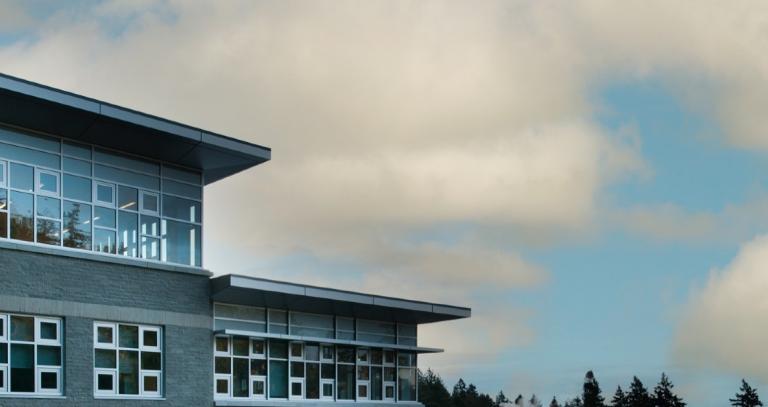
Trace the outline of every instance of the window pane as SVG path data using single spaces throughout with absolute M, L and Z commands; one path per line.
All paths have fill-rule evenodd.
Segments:
M 263 355 L 265 352 L 265 346 L 264 341 L 260 340 L 253 340 L 252 343 L 252 353 L 255 354 Z
M 306 399 L 319 399 L 319 394 L 320 390 L 319 385 L 319 364 L 315 363 L 308 363 L 306 366 Z
M 11 385 L 10 387 L 12 392 L 35 392 L 35 376 L 34 353 L 34 345 L 18 344 L 11 344 Z
M 3 188 L 0 188 L 0 210 L 8 210 L 7 204 L 8 204 L 7 200 L 8 196 L 7 189 Z
M 160 181 L 158 177 L 140 174 L 133 172 L 97 164 L 94 167 L 94 175 L 99 178 L 107 180 L 152 190 L 159 191 L 160 187 Z
M 355 400 L 355 366 L 351 365 L 338 365 L 337 397 L 341 400 Z
M 269 352 L 271 358 L 278 358 L 287 359 L 288 355 L 287 344 L 286 342 L 270 341 Z
M 0 184 L 4 185 L 6 181 L 5 168 L 5 162 L 0 162 Z
M 0 143 L 0 157 L 10 158 L 28 163 L 53 169 L 60 169 L 60 157 L 56 154 L 47 153 L 26 148 Z
M 144 379 L 144 391 L 147 392 L 157 392 L 158 390 L 158 378 L 155 376 L 145 376 Z
M 142 237 L 140 251 L 141 249 L 141 257 L 146 259 L 155 260 L 160 260 L 160 239 L 156 238 L 146 237 Z
M 267 367 L 265 359 L 252 359 L 251 362 L 251 375 L 262 376 L 267 376 Z
M 145 211 L 155 212 L 159 212 L 159 200 L 158 195 L 150 193 L 142 192 L 142 196 L 141 201 L 142 207 L 141 209 Z
M 217 352 L 228 352 L 229 342 L 229 338 L 225 337 L 216 337 L 215 340 L 215 348 Z
M 27 341 L 32 342 L 35 338 L 34 317 L 15 316 L 11 316 L 11 339 L 17 341 Z
M 39 182 L 38 189 L 40 192 L 44 192 L 52 194 L 58 194 L 59 190 L 59 186 L 58 183 L 59 179 L 58 175 L 50 174 L 51 173 L 39 172 Z
M 122 186 L 118 186 L 118 209 L 130 210 L 134 211 L 138 210 L 138 189 Z
M 195 186 L 187 184 L 180 183 L 175 181 L 167 180 L 163 180 L 163 192 L 187 197 L 195 199 L 202 199 L 202 188 L 199 186 Z
M 116 368 L 116 350 L 100 349 L 95 349 L 95 367 L 100 368 Z
M 64 210 L 64 220 L 63 242 L 65 247 L 69 247 L 91 250 L 91 205 L 72 202 L 65 200 L 63 206 Z
M 163 195 L 162 207 L 163 207 L 162 215 L 164 216 L 186 221 L 195 222 L 201 222 L 201 202 L 165 195 Z
M 63 160 L 63 170 L 69 172 L 81 175 L 87 176 L 91 176 L 91 163 L 88 161 L 84 161 L 76 159 L 64 157 Z
M 231 370 L 231 357 L 215 357 L 215 373 L 220 374 L 230 374 Z
M 304 362 L 292 362 L 291 365 L 291 377 L 296 378 L 304 378 Z
M 158 332 L 153 330 L 144 330 L 143 333 L 143 345 L 146 347 L 157 347 L 158 345 Z
M 11 238 L 14 239 L 28 241 L 33 241 L 34 220 L 33 219 L 33 195 L 31 194 L 12 191 L 10 204 L 11 228 Z
M 0 343 L 0 363 L 8 363 L 8 344 L 6 343 Z
M 116 214 L 115 210 L 96 206 L 95 209 L 95 215 L 94 222 L 96 226 L 101 226 L 111 228 L 116 228 Z
M 357 379 L 365 381 L 369 380 L 370 376 L 369 377 L 370 371 L 370 370 L 368 366 L 358 366 Z
M 395 382 L 396 378 L 396 372 L 395 368 L 391 367 L 384 368 L 384 373 L 385 381 Z
M 249 356 L 249 338 L 240 336 L 235 336 L 232 340 L 233 351 L 233 355 L 238 356 Z
M 137 326 L 128 325 L 124 325 L 120 324 L 119 327 L 119 346 L 127 348 L 138 348 L 139 344 L 138 337 L 138 332 L 139 330 Z
M 34 172 L 33 167 L 15 163 L 10 163 L 11 177 L 11 187 L 13 188 L 31 192 L 34 190 Z
M 142 235 L 156 236 L 160 236 L 160 222 L 159 218 L 152 216 L 141 215 L 140 219 L 141 219 L 140 229 Z
M 160 175 L 160 168 L 159 164 L 120 154 L 120 153 L 113 152 L 96 148 L 94 152 L 94 161 L 124 168 L 137 171 L 146 172 L 151 174 Z
M 398 380 L 398 400 L 407 401 L 416 401 L 416 369 L 410 368 L 406 368 L 404 369 L 399 369 Z
M 305 348 L 305 359 L 311 361 L 318 361 L 319 359 L 319 346 L 317 345 L 306 345 Z
M 109 374 L 99 374 L 98 377 L 98 390 L 101 391 L 110 391 L 114 390 L 113 385 L 113 376 Z
M 249 359 L 235 358 L 233 361 L 233 376 L 232 387 L 233 397 L 249 397 Z
M 97 329 L 97 339 L 99 343 L 104 343 L 109 344 L 113 343 L 114 329 L 110 327 L 100 326 Z
M 323 379 L 334 379 L 335 377 L 335 365 L 331 364 L 322 364 L 321 370 L 321 374 Z
M 61 348 L 57 346 L 38 346 L 37 361 L 38 365 L 51 366 L 61 366 Z
M 371 364 L 380 365 L 381 365 L 383 361 L 383 357 L 382 350 L 380 349 L 372 349 L 371 352 Z
M 61 227 L 61 222 L 57 221 L 38 219 L 37 224 L 37 242 L 40 243 L 54 245 L 60 245 Z
M 170 262 L 197 266 L 201 266 L 201 243 L 202 239 L 200 226 L 182 223 L 173 221 L 162 220 L 162 242 L 163 260 Z
M 303 344 L 301 343 L 291 343 L 290 346 L 291 357 L 294 358 L 299 358 L 299 359 L 303 357 Z
M 348 347 L 338 347 L 338 361 L 341 363 L 355 363 L 355 349 Z
M 0 238 L 6 238 L 8 237 L 7 228 L 7 221 L 8 217 L 7 212 L 0 212 Z
M 0 129 L 0 141 L 22 145 L 55 153 L 59 153 L 60 143 L 58 138 L 35 134 L 23 133 L 15 130 L 5 129 Z
M 91 150 L 90 146 L 76 143 L 68 141 L 64 141 L 62 148 L 63 154 L 84 159 L 89 161 L 91 158 Z
M 58 340 L 58 324 L 51 322 L 40 322 L 40 338 L 46 340 Z
M 216 393 L 218 394 L 222 394 L 226 395 L 230 392 L 229 391 L 228 381 L 224 379 L 217 379 L 216 382 Z
M 265 394 L 265 384 L 263 380 L 254 380 L 252 386 L 253 384 L 253 389 L 252 389 L 254 397 L 255 396 L 264 396 Z
M 118 254 L 133 257 L 138 257 L 138 215 L 134 213 L 122 211 L 118 211 Z
M 54 390 L 58 389 L 58 373 L 54 372 L 40 372 L 40 385 L 41 389 L 50 390 Z
M 288 398 L 288 367 L 286 361 L 274 361 L 274 360 L 270 362 L 270 381 L 269 379 L 270 395 L 271 398 Z
M 74 199 L 82 201 L 90 202 L 92 198 L 92 183 L 90 179 L 72 175 L 64 174 L 63 177 L 63 196 L 66 198 Z
M 382 385 L 383 375 L 381 367 L 371 367 L 371 383 L 370 400 L 382 400 Z
M 161 370 L 162 361 L 161 353 L 157 352 L 150 352 L 143 351 L 141 354 L 141 369 L 148 370 Z
M 194 184 L 201 184 L 201 177 L 200 173 L 188 170 L 170 166 L 164 164 L 163 169 L 163 177 L 175 179 L 181 181 L 188 182 Z
M 138 351 L 121 351 L 119 353 L 119 369 L 118 384 L 120 394 L 139 394 L 139 370 Z
M 116 252 L 116 239 L 115 232 L 113 231 L 95 228 L 94 233 L 94 251 L 106 253 L 115 254 Z
M 96 184 L 96 199 L 100 202 L 112 204 L 114 203 L 114 185 Z
M 61 218 L 60 213 L 60 200 L 55 198 L 46 197 L 38 196 L 37 203 L 37 215 L 49 218 L 59 219 Z

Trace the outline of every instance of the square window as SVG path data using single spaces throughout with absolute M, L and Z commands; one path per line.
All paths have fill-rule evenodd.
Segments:
M 321 355 L 322 361 L 327 362 L 333 362 L 334 360 L 334 350 L 333 346 L 332 346 L 325 345 L 321 347 Z
M 138 191 L 137 189 L 120 185 L 118 188 L 118 205 L 119 209 L 135 211 L 138 210 Z
M 152 370 L 157 371 L 161 370 L 162 362 L 162 358 L 161 353 L 157 352 L 151 352 L 141 351 L 141 370 Z
M 291 377 L 298 378 L 303 378 L 304 376 L 304 369 L 305 367 L 303 362 L 291 362 Z
M 229 387 L 230 379 L 227 377 L 217 377 L 215 381 L 216 382 L 215 386 L 216 392 L 217 395 L 222 396 L 228 396 L 229 394 Z
M 232 351 L 233 355 L 238 356 L 249 356 L 249 338 L 240 336 L 236 336 L 232 338 Z
M 368 397 L 368 385 L 366 384 L 360 384 L 362 385 L 358 385 L 358 398 L 363 399 L 367 399 Z
M 7 323 L 7 317 L 4 315 L 0 315 L 0 340 L 4 340 L 6 339 Z
M 36 189 L 38 193 L 48 195 L 54 196 L 58 196 L 60 191 L 59 186 L 59 174 L 54 172 L 38 170 L 37 175 L 37 187 Z
M 37 391 L 43 393 L 60 393 L 60 370 L 58 369 L 39 368 L 38 370 Z
M 327 400 L 332 400 L 334 396 L 334 390 L 335 386 L 333 381 L 323 380 L 321 384 L 321 398 Z
M 263 379 L 256 379 L 252 381 L 252 393 L 254 397 L 264 397 L 265 395 L 265 380 Z
M 369 360 L 369 354 L 368 349 L 358 349 L 357 354 L 357 359 L 358 363 L 363 364 L 368 364 Z
M 267 376 L 267 364 L 266 359 L 254 359 L 250 361 L 251 365 L 251 376 Z
M 25 191 L 34 192 L 34 167 L 16 163 L 10 163 L 10 186 L 13 188 Z
M 231 374 L 231 357 L 215 357 L 215 374 Z
M 303 344 L 301 343 L 291 343 L 290 347 L 291 351 L 290 355 L 292 359 L 302 359 L 303 357 Z
M 109 349 L 96 349 L 94 359 L 95 367 L 98 368 L 113 369 L 117 368 L 116 355 L 117 350 Z
M 114 394 L 116 388 L 115 377 L 115 372 L 111 371 L 97 371 L 96 376 L 96 393 L 105 393 Z
M 132 325 L 126 325 L 120 324 L 118 331 L 119 346 L 122 348 L 132 348 L 136 349 L 139 348 L 139 327 Z
M 216 337 L 215 340 L 215 350 L 218 354 L 219 353 L 229 354 L 229 338 L 227 337 Z
M 384 396 L 385 400 L 394 400 L 395 388 L 394 384 L 385 384 L 385 392 Z
M 11 340 L 20 341 L 33 342 L 35 339 L 35 326 L 33 317 L 11 315 Z
M 159 351 L 161 347 L 159 337 L 160 339 L 160 329 L 153 327 L 141 327 L 141 348 L 144 350 L 155 350 Z
M 39 338 L 40 340 L 56 342 L 58 343 L 59 339 L 59 326 L 58 321 L 39 320 Z
M 158 373 L 146 373 L 142 372 L 141 377 L 142 394 L 146 396 L 156 396 L 160 395 L 160 378 Z
M 385 350 L 384 353 L 384 364 L 390 365 L 394 365 L 395 361 L 395 352 L 391 350 Z
M 94 342 L 96 343 L 97 347 L 102 346 L 115 346 L 115 324 L 95 324 L 95 338 Z
M 112 254 L 116 254 L 116 250 L 117 246 L 116 241 L 116 233 L 115 231 L 97 228 L 94 228 L 94 251 Z
M 303 398 L 304 388 L 304 384 L 303 380 L 300 381 L 292 380 L 290 384 L 290 398 L 293 399 L 299 399 Z
M 252 355 L 259 356 L 264 356 L 265 354 L 265 344 L 263 340 L 255 340 L 255 339 L 251 341 L 252 345 Z
M 94 192 L 94 198 L 95 202 L 109 206 L 114 208 L 115 200 L 115 188 L 114 184 L 101 183 L 97 182 Z

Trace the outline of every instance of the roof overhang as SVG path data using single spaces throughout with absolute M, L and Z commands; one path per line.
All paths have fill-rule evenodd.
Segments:
M 212 279 L 212 287 L 211 296 L 214 301 L 235 304 L 272 308 L 286 309 L 296 311 L 328 314 L 374 320 L 421 324 L 471 317 L 471 310 L 467 308 L 352 292 L 236 275 L 226 275 Z
M 0 122 L 14 126 L 115 149 L 150 158 L 202 170 L 206 185 L 267 161 L 271 158 L 271 149 L 232 138 L 60 90 L 6 75 L 0 73 Z

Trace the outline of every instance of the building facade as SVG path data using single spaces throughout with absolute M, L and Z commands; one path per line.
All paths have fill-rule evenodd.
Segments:
M 215 275 L 203 267 L 203 187 L 271 159 L 270 149 L 5 75 L 0 75 L 0 354 L 0 406 L 214 406 L 418 405 L 417 355 L 442 350 L 418 346 L 418 325 L 469 317 L 470 309 L 221 273 Z

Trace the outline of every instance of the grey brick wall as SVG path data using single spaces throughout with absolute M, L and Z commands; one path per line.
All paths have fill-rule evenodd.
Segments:
M 47 308 L 58 312 L 42 314 L 64 317 L 64 399 L 49 399 L 0 398 L 0 407 L 83 406 L 212 406 L 212 330 L 204 322 L 210 319 L 212 311 L 209 296 L 209 280 L 208 276 L 181 273 L 14 250 L 0 249 L 0 311 L 21 312 L 40 306 L 41 312 Z M 165 400 L 157 401 L 93 399 L 93 324 L 94 320 L 118 321 L 140 323 L 155 323 L 164 326 L 164 370 Z M 51 306 L 64 302 L 67 306 Z

